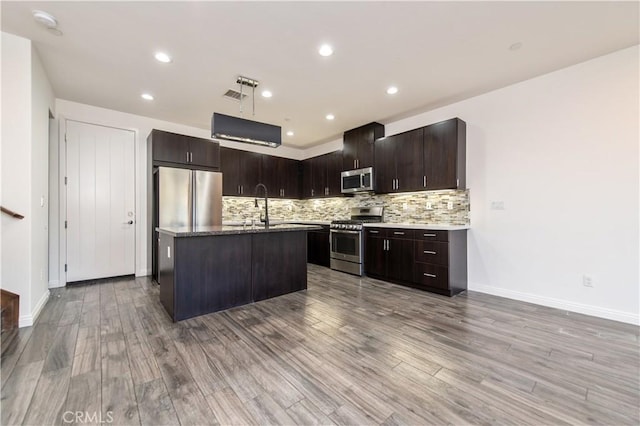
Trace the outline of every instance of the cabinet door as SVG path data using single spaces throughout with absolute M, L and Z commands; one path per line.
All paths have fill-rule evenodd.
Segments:
M 394 142 L 396 145 L 394 150 L 396 166 L 396 187 L 394 192 L 401 192 L 423 190 L 423 129 L 419 128 L 414 130 L 397 135 Z
M 270 198 L 281 198 L 282 196 L 279 175 L 281 172 L 282 162 L 283 158 L 266 155 L 263 155 L 261 159 L 261 171 L 262 177 L 261 182 L 268 188 L 268 194 Z
M 168 132 L 161 131 L 153 129 L 151 134 L 152 142 L 152 148 L 153 152 L 152 156 L 154 161 L 170 162 L 180 164 L 188 164 L 188 141 L 185 136 Z
M 341 195 L 341 171 L 343 163 L 343 159 L 341 151 L 336 151 L 332 153 L 327 155 L 327 163 L 326 186 L 328 190 L 327 195 L 333 197 Z
M 424 175 L 426 178 L 426 188 L 431 190 L 440 189 L 453 189 L 457 188 L 457 164 L 458 142 L 458 119 L 452 119 L 425 127 L 424 144 Z
M 312 183 L 313 197 L 324 197 L 326 188 L 327 180 L 327 155 L 320 155 L 322 156 L 315 157 L 311 159 L 312 167 Z
M 395 136 L 391 136 L 384 139 L 380 139 L 375 142 L 375 163 L 374 167 L 375 193 L 388 193 L 393 191 L 396 174 L 395 165 L 395 157 L 394 148 Z
M 301 165 L 299 161 L 290 159 L 281 159 L 283 160 L 279 163 L 281 168 L 278 172 L 281 187 L 283 191 L 283 198 L 300 198 L 301 194 L 301 176 L 300 167 Z
M 357 156 L 358 162 L 358 168 L 374 167 L 374 144 L 375 140 L 384 135 L 384 127 L 376 123 L 371 123 L 373 124 L 362 128 L 362 130 L 358 144 L 358 152 Z M 381 127 L 382 131 L 379 131 Z
M 365 246 L 364 267 L 366 275 L 382 277 L 386 276 L 387 266 L 387 260 L 386 256 L 387 252 L 385 249 L 385 238 L 366 234 L 365 241 Z
M 220 169 L 223 174 L 223 195 L 228 196 L 236 196 L 240 195 L 239 181 L 240 177 L 239 162 L 239 155 L 240 151 L 231 148 L 221 147 L 220 150 Z
M 312 171 L 313 167 L 313 162 L 311 158 L 306 160 L 302 161 L 302 198 L 309 198 L 313 197 Z
M 414 258 L 413 255 L 413 240 L 390 238 L 388 240 L 388 247 L 387 254 L 388 258 L 387 267 L 387 277 L 392 280 L 396 280 L 400 281 L 409 282 L 413 281 Z
M 190 163 L 199 166 L 218 168 L 220 167 L 220 148 L 219 143 L 204 139 L 186 136 L 189 142 Z
M 358 153 L 358 148 L 360 136 L 362 132 L 359 128 L 345 132 L 343 136 L 343 148 L 342 155 L 343 159 L 342 170 L 351 170 L 356 169 L 356 161 Z
M 240 151 L 240 161 L 239 174 L 240 178 L 239 182 L 240 186 L 240 195 L 245 196 L 254 196 L 255 190 L 255 186 L 260 183 L 261 175 L 261 170 L 262 154 L 245 151 Z

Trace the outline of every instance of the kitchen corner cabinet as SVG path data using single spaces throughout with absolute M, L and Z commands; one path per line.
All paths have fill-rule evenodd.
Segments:
M 404 285 L 449 296 L 459 293 L 467 289 L 467 230 L 446 231 L 422 229 L 375 228 L 365 228 L 365 250 L 364 267 L 366 275 Z
M 372 167 L 374 166 L 374 141 L 384 136 L 384 125 L 374 122 L 345 132 L 343 136 L 342 165 L 341 171 Z
M 424 189 L 431 190 L 466 188 L 466 123 L 458 118 L 448 120 L 433 124 L 424 128 L 424 142 L 423 161 Z
M 260 182 L 261 176 L 262 154 L 223 147 L 220 150 L 220 170 L 223 174 L 223 195 L 228 196 L 242 196 L 253 197 L 255 186 Z
M 219 143 L 210 140 L 153 129 L 148 138 L 148 142 L 152 152 L 152 159 L 155 165 L 182 166 L 218 170 L 220 166 L 220 148 Z
M 424 133 L 423 128 L 379 139 L 375 143 L 376 156 L 374 169 L 375 191 L 381 193 L 403 192 L 422 190 L 423 178 L 422 174 L 423 144 Z M 416 163 L 420 164 L 420 167 L 416 167 Z
M 341 195 L 341 188 L 340 175 L 342 163 L 342 151 L 336 151 L 331 153 L 326 154 L 308 159 L 302 162 L 302 198 L 312 198 L 333 197 Z

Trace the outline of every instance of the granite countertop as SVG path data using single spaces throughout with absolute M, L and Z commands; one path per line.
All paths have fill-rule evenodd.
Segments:
M 250 225 L 245 226 L 240 224 L 236 225 L 207 226 L 195 227 L 170 227 L 156 228 L 157 231 L 175 237 L 190 237 L 207 236 L 224 235 L 245 234 L 278 232 L 303 231 L 318 230 L 322 227 L 315 225 L 310 225 L 288 224 L 282 223 L 280 224 L 272 224 L 269 228 L 265 228 L 264 225 L 260 224 L 253 227 Z
M 439 224 L 417 223 L 388 223 L 365 223 L 363 227 L 378 227 L 389 228 L 412 229 L 418 229 L 441 230 L 445 230 L 449 231 L 462 230 L 470 229 L 470 225 L 455 225 Z
M 323 225 L 327 226 L 331 224 L 331 221 L 313 220 L 306 220 L 302 219 L 300 220 L 292 219 L 294 220 L 274 219 L 270 219 L 270 223 L 273 225 L 290 224 L 317 225 Z M 244 224 L 244 221 L 223 221 L 223 225 L 236 226 L 240 226 Z

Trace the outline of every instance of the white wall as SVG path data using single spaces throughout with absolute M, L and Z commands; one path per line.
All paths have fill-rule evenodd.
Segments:
M 39 59 L 29 40 L 2 32 L 2 119 L 1 167 L 2 205 L 25 216 L 24 220 L 18 220 L 2 214 L 0 229 L 2 250 L 1 267 L 1 286 L 20 295 L 20 326 L 27 326 L 33 323 L 48 296 L 47 280 L 48 276 L 48 249 L 47 234 L 48 212 L 48 133 L 49 111 L 54 103 L 54 95 Z
M 55 114 L 55 98 L 52 88 L 36 50 L 32 46 L 31 53 L 31 81 L 32 87 L 31 94 L 32 100 L 31 111 L 32 115 L 31 124 L 31 144 L 32 148 L 31 159 L 31 230 L 31 302 L 32 312 L 39 312 L 48 296 L 48 277 L 49 273 L 48 262 L 48 253 L 49 249 L 48 238 L 49 204 L 49 133 L 50 113 Z
M 0 226 L 2 251 L 1 287 L 20 295 L 20 315 L 31 314 L 31 291 L 30 287 L 31 275 L 31 223 L 33 219 L 30 213 L 31 161 L 31 44 L 29 40 L 1 32 L 2 53 L 2 74 L 1 78 L 2 88 L 1 98 L 2 102 L 2 139 L 1 143 L 2 157 L 1 183 L 2 189 L 2 205 L 25 216 L 24 220 L 17 220 L 2 213 Z
M 483 95 L 386 125 L 386 134 L 390 135 L 456 116 L 467 122 L 467 185 L 470 190 L 471 220 L 468 255 L 469 289 L 623 321 L 639 324 L 639 207 L 639 50 L 637 46 Z M 593 276 L 593 289 L 583 286 L 583 274 Z M 504 201 L 504 210 L 491 210 L 491 201 Z

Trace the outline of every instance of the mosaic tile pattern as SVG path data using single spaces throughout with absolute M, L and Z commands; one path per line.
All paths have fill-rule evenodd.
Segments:
M 341 197 L 306 200 L 291 200 L 269 199 L 269 214 L 271 220 L 295 220 L 328 221 L 340 219 L 348 219 L 350 215 L 350 208 L 360 206 L 384 206 L 384 221 L 391 223 L 419 223 L 461 225 L 469 225 L 469 190 L 449 190 L 394 194 L 357 194 L 352 197 Z M 260 213 L 264 208 L 262 199 L 259 202 L 259 208 L 254 208 L 254 199 L 241 197 L 223 197 L 223 221 L 230 221 L 259 220 Z M 431 208 L 426 208 L 429 202 Z

